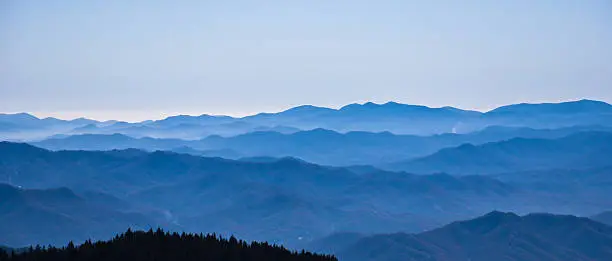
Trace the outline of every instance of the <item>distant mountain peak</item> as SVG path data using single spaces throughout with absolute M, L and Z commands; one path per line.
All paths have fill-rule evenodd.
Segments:
M 0 119 L 7 118 L 5 119 L 18 120 L 40 120 L 40 119 L 33 115 L 28 113 L 22 112 L 23 113 L 6 114 L 0 113 Z
M 551 114 L 560 113 L 558 114 L 567 113 L 584 113 L 603 112 L 612 113 L 612 105 L 608 103 L 601 101 L 585 99 L 569 101 L 555 103 L 521 103 L 502 106 L 487 112 L 487 114 L 512 113 L 553 113 Z
M 342 249 L 338 255 L 341 259 L 350 260 L 439 260 L 443 261 L 458 260 L 598 260 L 610 260 L 612 241 L 612 228 L 585 218 L 548 214 L 532 214 L 522 217 L 512 213 L 495 211 L 474 219 L 453 223 L 440 228 L 414 235 L 404 234 L 379 234 L 350 241 L 349 247 L 341 245 Z
M 488 213 L 483 216 L 484 219 L 503 219 L 510 218 L 514 219 L 516 218 L 520 218 L 520 216 L 512 212 L 504 212 L 497 210 L 495 210 Z
M 331 130 L 323 128 L 317 128 L 310 130 L 296 132 L 299 133 L 311 133 L 328 134 L 339 134 L 338 132 Z
M 361 110 L 366 109 L 370 110 L 391 109 L 397 110 L 408 109 L 433 109 L 427 106 L 419 105 L 414 105 L 404 104 L 390 101 L 385 103 L 380 103 L 368 102 L 361 104 L 357 103 L 349 104 L 340 108 L 339 110 L 342 111 Z
M 336 110 L 330 108 L 311 105 L 303 105 L 295 107 L 283 111 L 278 114 L 290 115 L 299 114 L 299 115 L 303 114 L 316 113 L 323 113 L 332 112 Z M 259 114 L 262 115 L 273 115 L 269 113 L 265 113 L 263 114 Z
M 31 114 L 23 112 L 19 112 L 21 113 L 0 113 L 0 115 L 7 116 L 13 116 L 24 117 L 37 118 L 37 117 Z

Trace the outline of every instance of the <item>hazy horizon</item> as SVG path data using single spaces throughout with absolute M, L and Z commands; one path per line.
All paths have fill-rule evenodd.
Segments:
M 66 120 L 71 120 L 80 118 L 84 118 L 102 121 L 115 120 L 129 122 L 139 122 L 149 120 L 157 120 L 166 118 L 172 116 L 185 115 L 194 116 L 198 116 L 206 114 L 216 116 L 229 116 L 239 118 L 255 115 L 261 113 L 276 113 L 300 106 L 312 106 L 339 109 L 344 106 L 351 104 L 363 104 L 369 101 L 357 102 L 347 104 L 343 104 L 335 106 L 326 106 L 311 104 L 303 104 L 281 108 L 276 110 L 262 111 L 255 111 L 240 113 L 216 113 L 196 111 L 168 112 L 170 111 L 82 111 L 60 112 L 47 112 L 25 111 L 0 112 L 0 114 L 8 114 L 27 113 L 35 116 L 39 118 L 44 118 L 51 117 Z M 520 103 L 529 103 L 533 104 L 544 103 L 552 103 L 569 102 L 581 100 L 592 100 L 605 102 L 610 104 L 609 101 L 594 99 L 585 99 L 578 99 L 555 101 L 519 102 Z M 464 108 L 451 106 L 459 109 L 486 112 L 502 106 L 511 105 L 509 104 L 501 104 L 501 105 L 485 109 L 471 108 Z M 421 105 L 433 108 L 446 107 L 450 105 L 438 106 L 430 106 L 423 104 L 408 104 L 411 105 Z M 398 102 L 396 101 L 387 101 L 385 102 L 373 102 L 377 104 L 383 104 L 389 102 Z
M 435 107 L 451 106 L 466 109 L 485 111 L 503 105 L 525 102 L 532 103 L 588 99 L 612 102 L 612 18 L 609 14 L 612 6 L 609 1 L 510 1 L 502 3 L 479 0 L 462 3 L 451 1 L 381 1 L 374 4 L 367 1 L 237 1 L 232 3 L 204 1 L 197 2 L 149 1 L 9 1 L 0 2 L 0 98 L 0 113 L 29 112 L 42 117 L 112 119 L 135 121 L 160 118 L 177 114 L 217 114 L 241 116 L 262 112 L 274 112 L 305 104 L 335 108 L 352 103 L 391 101 Z

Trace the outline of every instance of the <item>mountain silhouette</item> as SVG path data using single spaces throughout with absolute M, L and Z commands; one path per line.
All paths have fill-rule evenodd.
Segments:
M 488 177 L 436 175 L 417 175 L 379 171 L 368 173 L 354 173 L 350 169 L 321 166 L 293 158 L 282 158 L 272 161 L 229 160 L 158 151 L 148 152 L 137 150 L 93 151 L 49 151 L 25 144 L 2 142 L 0 146 L 0 153 L 8 156 L 0 158 L 0 180 L 28 188 L 42 188 L 67 187 L 80 195 L 90 191 L 104 193 L 143 209 L 154 209 L 167 214 L 142 213 L 155 220 L 167 220 L 191 231 L 230 232 L 245 239 L 262 240 L 296 245 L 338 230 L 346 230 L 359 227 L 362 232 L 391 232 L 401 228 L 413 231 L 436 226 L 460 217 L 465 217 L 487 208 L 490 200 L 502 200 L 514 194 L 517 189 Z M 114 202 L 115 200 L 89 196 L 91 202 Z M 471 204 L 471 208 L 465 208 L 468 201 L 485 198 L 482 204 Z M 453 213 L 445 216 L 440 213 Z
M 525 127 L 540 129 L 550 129 L 563 128 L 581 125 L 598 125 L 609 126 L 612 121 L 612 105 L 600 101 L 581 100 L 557 103 L 525 104 L 514 104 L 500 107 L 485 113 L 449 107 L 434 108 L 420 105 L 413 105 L 390 102 L 379 104 L 368 102 L 361 104 L 350 104 L 338 109 L 334 109 L 309 105 L 298 106 L 278 113 L 261 113 L 240 118 L 206 115 L 195 116 L 183 115 L 172 116 L 161 120 L 132 123 L 112 121 L 100 122 L 81 118 L 69 121 L 52 118 L 40 119 L 25 113 L 0 115 L 0 137 L 4 139 L 25 140 L 39 139 L 58 134 L 108 134 L 119 133 L 135 137 L 200 139 L 210 135 L 233 136 L 255 131 L 275 131 L 286 133 L 321 128 L 341 132 L 361 131 L 366 132 L 391 132 L 395 134 L 430 135 L 448 133 L 465 133 L 480 130 L 490 126 Z
M 99 239 L 107 238 L 127 227 L 145 228 L 156 223 L 142 214 L 125 212 L 121 211 L 114 203 L 91 202 L 66 188 L 35 190 L 37 189 L 23 189 L 0 183 L 0 235 L 0 244 L 20 247 L 32 244 L 65 244 L 67 239 L 84 240 L 93 237 Z
M 606 211 L 590 217 L 591 219 L 608 225 L 612 226 L 612 211 Z
M 335 257 L 328 255 L 321 255 L 303 251 L 299 252 L 290 251 L 283 247 L 263 242 L 248 242 L 239 240 L 232 236 L 226 239 L 213 234 L 170 233 L 162 230 L 135 231 L 129 230 L 104 241 L 97 241 L 87 240 L 77 246 L 71 241 L 62 247 L 41 248 L 40 246 L 24 249 L 11 254 L 0 249 L 0 261 L 17 260 L 40 260 L 44 261 L 59 260 L 89 260 L 93 258 L 97 260 L 182 260 L 186 261 L 195 260 L 228 261 L 233 260 L 250 261 L 268 260 L 325 261 L 338 261 Z
M 605 113 L 612 113 L 612 105 L 605 102 L 592 100 L 582 99 L 584 100 L 556 103 L 546 103 L 534 104 L 524 103 L 502 106 L 486 113 L 489 114 L 519 114 L 523 115 L 544 114 L 582 114 Z
M 395 170 L 402 170 L 411 172 L 426 173 L 444 172 L 454 174 L 487 174 L 533 170 L 571 168 L 569 169 L 581 168 L 602 167 L 610 165 L 609 156 L 612 152 L 612 133 L 606 132 L 582 132 L 558 139 L 536 139 L 516 138 L 505 141 L 495 142 L 478 145 L 465 144 L 454 148 L 443 149 L 429 156 L 388 165 L 387 168 Z
M 399 260 L 434 260 L 438 261 L 453 260 L 471 260 L 475 261 L 502 260 L 519 260 L 523 261 L 538 260 L 607 260 L 612 258 L 612 227 L 584 218 L 572 216 L 545 214 L 532 214 L 521 216 L 511 213 L 494 211 L 481 217 L 465 221 L 455 222 L 437 229 L 418 234 L 408 234 L 400 233 L 365 237 L 337 252 L 340 259 L 357 261 L 376 260 L 386 261 Z
M 500 141 L 518 137 L 531 138 L 544 138 L 548 139 L 559 138 L 579 132 L 592 131 L 612 132 L 612 128 L 603 126 L 579 126 L 557 129 L 539 129 L 493 126 L 477 132 L 464 134 L 448 134 L 429 136 L 397 135 L 387 132 L 376 133 L 364 132 L 356 132 L 340 133 L 323 129 L 317 129 L 286 134 L 275 132 L 253 132 L 231 137 L 211 136 L 201 140 L 158 139 L 150 138 L 134 138 L 119 134 L 106 135 L 102 134 L 87 134 L 52 138 L 38 142 L 32 142 L 34 145 L 54 150 L 106 150 L 136 148 L 150 151 L 159 150 L 168 150 L 196 155 L 223 157 L 233 159 L 244 157 L 295 157 L 319 164 L 340 166 L 359 165 L 381 165 L 406 159 L 426 156 L 444 148 L 452 147 L 467 143 L 478 145 L 489 142 Z

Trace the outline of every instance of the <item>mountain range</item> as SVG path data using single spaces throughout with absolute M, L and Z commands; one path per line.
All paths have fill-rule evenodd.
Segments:
M 202 115 L 198 116 L 179 115 L 160 120 L 132 123 L 113 121 L 100 122 L 86 119 L 78 119 L 69 121 L 52 118 L 40 119 L 25 113 L 0 115 L 0 138 L 7 140 L 31 140 L 40 139 L 59 134 L 108 134 L 119 133 L 135 137 L 178 138 L 185 139 L 200 139 L 210 135 L 232 136 L 257 131 L 273 131 L 285 133 L 321 128 L 344 133 L 352 131 L 377 132 L 387 131 L 396 134 L 429 135 L 447 133 L 463 133 L 475 131 L 491 126 L 528 127 L 542 129 L 550 129 L 583 125 L 602 125 L 609 126 L 612 121 L 612 105 L 600 101 L 581 100 L 568 102 L 533 104 L 516 104 L 503 106 L 487 112 L 464 110 L 451 107 L 434 108 L 418 105 L 410 105 L 391 102 L 382 104 L 368 103 L 347 105 L 339 109 L 334 109 L 307 105 L 300 106 L 276 113 L 264 113 L 238 118 L 223 116 Z
M 256 160 L 232 160 L 166 152 L 148 152 L 134 149 L 107 151 L 50 151 L 25 144 L 2 142 L 0 148 L 0 182 L 11 184 L 6 190 L 28 194 L 31 189 L 44 191 L 62 187 L 63 203 L 68 210 L 60 213 L 89 226 L 105 228 L 103 234 L 88 229 L 83 232 L 97 238 L 123 230 L 111 222 L 104 226 L 79 213 L 100 216 L 116 216 L 108 220 L 124 220 L 122 224 L 128 224 L 173 227 L 179 230 L 233 234 L 249 240 L 262 240 L 299 247 L 314 239 L 336 232 L 351 230 L 362 234 L 423 231 L 455 220 L 473 217 L 498 206 L 521 213 L 558 210 L 568 213 L 586 215 L 605 209 L 612 209 L 612 203 L 601 197 L 601 193 L 611 188 L 586 180 L 579 191 L 567 189 L 576 184 L 571 178 L 559 181 L 555 190 L 538 188 L 537 180 L 520 182 L 511 179 L 505 180 L 496 176 L 452 176 L 445 174 L 423 175 L 384 171 L 374 168 L 346 168 L 322 166 L 291 158 Z M 74 237 L 83 238 L 80 234 L 55 234 L 48 232 L 47 236 L 23 239 L 8 237 L 1 244 L 20 247 L 26 242 L 56 242 Z M 40 224 L 55 224 L 60 227 L 70 223 L 52 222 L 51 218 L 38 218 L 25 212 L 8 212 L 0 214 L 12 216 L 15 222 L 31 220 Z M 5 226 L 0 233 L 8 235 L 23 233 L 28 226 L 23 224 L 24 230 L 14 230 L 15 226 Z M 8 202 L 9 210 L 27 203 L 0 198 L 0 202 Z M 141 219 L 120 219 L 127 212 L 142 215 Z M 602 176 L 612 173 L 612 167 L 593 174 L 593 179 Z M 53 215 L 53 209 L 41 205 Z M 29 188 L 20 190 L 14 186 Z
M 341 261 L 402 260 L 600 260 L 610 258 L 610 220 L 612 181 L 612 105 L 600 101 L 581 100 L 573 102 L 507 105 L 487 112 L 464 110 L 451 107 L 434 108 L 390 102 L 382 104 L 352 104 L 336 109 L 306 105 L 275 113 L 263 113 L 239 118 L 207 115 L 194 116 L 182 115 L 134 123 L 115 121 L 40 119 L 25 113 L 0 115 L 0 141 L 0 159 L 0 245 L 16 248 L 37 244 L 65 245 L 69 240 L 106 239 L 129 228 L 144 229 L 160 227 L 172 231 L 216 234 L 283 245 L 292 249 L 305 248 L 338 255 Z
M 442 149 L 468 144 L 479 145 L 490 142 L 502 141 L 515 138 L 546 139 L 555 139 L 581 132 L 612 132 L 612 127 L 598 126 L 578 126 L 556 129 L 539 129 L 493 126 L 480 131 L 464 134 L 444 134 L 431 136 L 397 135 L 387 132 L 378 133 L 362 132 L 340 133 L 323 129 L 317 129 L 289 134 L 274 132 L 254 132 L 231 137 L 212 136 L 199 140 L 162 139 L 150 138 L 134 138 L 120 134 L 105 135 L 101 134 L 87 134 L 52 138 L 30 144 L 53 150 L 106 150 L 136 148 L 150 151 L 165 150 L 204 156 L 215 156 L 233 159 L 248 157 L 294 157 L 318 164 L 339 166 L 360 165 L 373 165 L 380 166 L 393 163 L 398 166 L 402 165 L 401 161 L 427 156 Z
M 441 172 L 460 175 L 471 174 L 490 174 L 531 170 L 560 169 L 567 169 L 603 167 L 612 165 L 610 158 L 612 154 L 612 132 L 580 132 L 562 138 L 552 139 L 515 138 L 508 140 L 477 145 L 467 144 L 452 148 L 445 148 L 428 156 L 390 164 L 384 167 L 391 170 L 399 170 L 417 173 L 434 173 Z
M 236 161 L 218 158 L 209 158 L 166 152 L 148 152 L 133 150 L 109 151 L 105 152 L 71 151 L 52 152 L 24 144 L 0 142 L 0 154 L 5 156 L 0 158 L 0 180 L 18 186 L 39 189 L 66 187 L 80 194 L 90 191 L 95 191 L 115 197 L 144 209 L 152 209 L 153 220 L 164 220 L 191 231 L 231 232 L 248 239 L 257 239 L 298 244 L 302 240 L 309 240 L 343 228 L 358 226 L 364 231 L 393 231 L 399 228 L 413 230 L 436 225 L 450 220 L 425 218 L 432 213 L 444 212 L 456 209 L 455 215 L 472 215 L 473 210 L 461 210 L 467 199 L 474 197 L 498 198 L 513 191 L 511 187 L 492 179 L 476 177 L 453 177 L 445 175 L 420 176 L 403 173 L 380 172 L 364 174 L 357 174 L 347 169 L 321 166 L 290 158 L 269 162 Z M 106 202 L 103 197 L 97 204 Z
M 508 260 L 524 261 L 555 260 L 561 261 L 570 260 L 582 261 L 609 260 L 612 256 L 612 227 L 584 218 L 566 215 L 532 214 L 521 216 L 511 213 L 495 211 L 471 220 L 455 222 L 437 229 L 417 234 L 409 234 L 401 233 L 366 236 L 360 238 L 331 236 L 337 239 L 330 243 L 332 248 L 338 247 L 333 252 L 338 255 L 340 260 L 361 261 L 429 260 L 444 261 L 469 260 L 475 261 Z M 348 242 L 339 242 L 342 238 Z

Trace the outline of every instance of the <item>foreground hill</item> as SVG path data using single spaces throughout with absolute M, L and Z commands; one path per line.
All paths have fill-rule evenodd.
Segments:
M 154 260 L 162 261 L 166 260 L 233 261 L 256 261 L 265 260 L 288 261 L 337 261 L 334 256 L 313 254 L 309 252 L 292 252 L 282 247 L 265 243 L 253 242 L 249 243 L 235 238 L 225 239 L 213 235 L 165 233 L 161 231 L 135 232 L 129 230 L 125 233 L 117 236 L 111 240 L 94 242 L 88 241 L 76 247 L 71 241 L 67 247 L 42 249 L 37 248 L 24 251 L 11 256 L 0 249 L 0 261 L 44 261 L 67 260 L 77 261 L 84 260 L 98 260 L 102 261 L 129 260 L 135 261 Z
M 461 260 L 484 261 L 497 260 L 538 261 L 542 260 L 561 261 L 569 260 L 578 261 L 612 260 L 612 227 L 584 218 L 547 214 L 530 214 L 522 217 L 512 213 L 492 212 L 484 216 L 471 220 L 458 222 L 430 231 L 418 234 L 406 234 L 400 233 L 365 237 L 337 252 L 340 259 L 348 261 L 372 261 L 419 260 L 452 261 Z
M 429 156 L 390 164 L 385 167 L 393 170 L 401 170 L 420 173 L 431 173 L 442 172 L 454 174 L 486 174 L 532 170 L 603 167 L 611 165 L 610 158 L 612 154 L 612 133 L 606 132 L 583 132 L 557 139 L 535 139 L 517 138 L 505 141 L 477 145 L 465 144 L 458 147 L 443 149 Z

